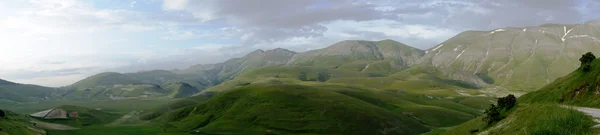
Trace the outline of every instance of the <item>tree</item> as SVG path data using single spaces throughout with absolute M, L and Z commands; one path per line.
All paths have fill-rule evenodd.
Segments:
M 484 112 L 485 116 L 483 119 L 483 120 L 488 126 L 492 124 L 501 120 L 502 119 L 500 115 L 499 108 L 496 106 L 492 104 L 491 103 L 490 108 L 489 108 Z
M 588 72 L 591 68 L 591 62 L 596 59 L 596 56 L 592 53 L 590 52 L 585 53 L 587 54 L 582 55 L 582 56 L 579 60 L 581 63 L 581 67 L 584 72 Z
M 4 118 L 6 114 L 5 113 L 3 110 L 0 110 L 0 118 Z
M 317 81 L 322 82 L 328 81 L 327 80 L 327 76 L 324 74 L 326 73 L 318 72 Z
M 302 81 L 307 81 L 307 74 L 304 72 L 300 72 L 298 76 L 298 79 Z
M 497 102 L 498 108 L 508 110 L 515 106 L 516 104 L 516 97 L 514 95 L 510 94 L 505 97 L 498 98 Z

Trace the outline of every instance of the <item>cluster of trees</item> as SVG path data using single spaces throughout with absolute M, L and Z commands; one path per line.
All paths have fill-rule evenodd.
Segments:
M 490 125 L 503 119 L 502 118 L 501 112 L 504 112 L 509 110 L 513 108 L 516 104 L 517 103 L 516 98 L 514 95 L 510 94 L 507 96 L 498 98 L 497 103 L 497 105 L 491 104 L 489 108 L 484 112 L 485 116 L 483 119 L 484 123 L 485 121 L 487 125 Z
M 581 67 L 584 72 L 586 72 L 590 71 L 591 67 L 591 65 L 592 61 L 596 59 L 596 57 L 593 53 L 589 52 L 585 53 L 587 54 L 582 55 L 582 56 L 579 60 L 581 63 Z

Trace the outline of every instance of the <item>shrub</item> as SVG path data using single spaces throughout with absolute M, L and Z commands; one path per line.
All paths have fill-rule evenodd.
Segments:
M 499 109 L 496 105 L 491 104 L 489 108 L 484 112 L 485 116 L 483 119 L 483 120 L 488 126 L 491 125 L 496 122 L 500 121 L 502 119 L 500 114 Z
M 0 118 L 4 118 L 6 114 L 5 113 L 3 110 L 0 110 Z
M 516 97 L 514 95 L 510 94 L 508 96 L 504 97 L 498 98 L 497 103 L 498 107 L 501 109 L 509 110 L 510 109 L 516 105 Z
M 584 72 L 588 72 L 591 68 L 591 63 L 595 58 L 596 60 L 596 56 L 593 53 L 589 52 L 583 55 L 582 56 L 579 60 L 581 63 L 581 67 Z
M 479 132 L 479 129 L 474 129 L 470 130 L 471 135 L 472 134 L 476 134 L 475 133 Z

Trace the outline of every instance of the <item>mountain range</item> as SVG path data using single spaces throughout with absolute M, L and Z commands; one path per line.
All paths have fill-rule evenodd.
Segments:
M 94 75 L 67 86 L 54 88 L 16 83 L 0 80 L 0 102 L 21 103 L 44 101 L 97 101 L 138 99 L 171 101 L 163 105 L 157 105 L 140 116 L 144 120 L 161 123 L 169 130 L 188 132 L 194 131 L 209 134 L 222 134 L 239 132 L 260 134 L 266 132 L 277 134 L 353 134 L 416 134 L 438 130 L 477 118 L 488 105 L 494 103 L 495 97 L 510 94 L 520 95 L 542 88 L 540 92 L 533 92 L 523 96 L 520 100 L 534 103 L 546 101 L 550 102 L 569 101 L 580 103 L 587 102 L 571 99 L 576 96 L 593 97 L 590 93 L 578 94 L 579 89 L 596 89 L 595 82 L 593 87 L 582 84 L 564 86 L 550 83 L 554 81 L 574 84 L 571 78 L 584 76 L 590 79 L 596 74 L 581 75 L 572 72 L 580 67 L 579 58 L 586 52 L 600 53 L 600 21 L 592 21 L 581 24 L 549 24 L 520 28 L 512 27 L 483 31 L 465 31 L 427 50 L 421 50 L 393 40 L 370 41 L 356 40 L 341 41 L 325 48 L 303 52 L 296 52 L 281 48 L 253 51 L 240 58 L 231 59 L 221 63 L 195 65 L 185 69 L 169 70 L 155 70 L 130 73 L 107 72 Z M 365 122 L 352 124 L 354 119 Z M 351 132 L 346 129 L 359 129 Z M 560 77 L 570 74 L 566 79 Z M 561 98 L 556 95 L 562 92 Z
M 582 24 L 548 24 L 519 28 L 514 27 L 502 28 L 489 31 L 465 31 L 427 50 L 421 50 L 393 40 L 371 41 L 350 40 L 338 42 L 326 48 L 302 52 L 296 52 L 280 48 L 265 51 L 261 50 L 254 51 L 240 58 L 231 59 L 222 63 L 197 65 L 181 70 L 155 70 L 132 73 L 103 73 L 89 77 L 74 84 L 60 89 L 67 89 L 53 94 L 60 96 L 83 96 L 77 90 L 91 90 L 87 95 L 91 93 L 97 95 L 102 93 L 93 89 L 99 86 L 103 87 L 99 89 L 106 89 L 110 86 L 117 89 L 123 89 L 123 92 L 115 92 L 112 97 L 135 97 L 153 95 L 169 95 L 177 91 L 167 90 L 164 86 L 174 83 L 187 83 L 195 89 L 190 91 L 200 91 L 233 79 L 237 76 L 245 72 L 264 67 L 275 66 L 299 66 L 360 72 L 382 77 L 399 76 L 403 78 L 410 77 L 417 72 L 460 83 L 468 88 L 487 89 L 506 91 L 510 93 L 522 93 L 535 90 L 557 78 L 565 75 L 577 67 L 579 55 L 586 52 L 593 52 L 600 53 L 600 32 L 600 21 L 590 21 Z M 16 89 L 15 86 L 24 87 L 18 89 L 52 89 L 30 85 L 10 85 L 2 82 L 5 90 Z M 15 96 L 17 101 L 26 101 L 23 97 L 37 100 L 45 98 L 44 95 L 52 92 L 42 92 L 42 95 L 28 95 Z M 8 94 L 18 94 L 23 92 L 13 92 Z M 112 95 L 104 93 L 104 98 Z M 412 72 L 409 76 L 403 72 Z M 126 90 L 138 88 L 144 90 Z M 138 93 L 133 95 L 125 93 Z M 124 94 L 130 96 L 119 96 Z

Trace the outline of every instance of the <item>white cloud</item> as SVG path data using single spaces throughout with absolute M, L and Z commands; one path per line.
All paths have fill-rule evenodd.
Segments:
M 187 5 L 189 2 L 189 0 L 164 0 L 163 3 L 163 9 L 168 10 L 181 10 L 185 9 Z
M 133 8 L 134 7 L 136 6 L 137 2 L 135 1 L 131 1 L 129 6 Z

